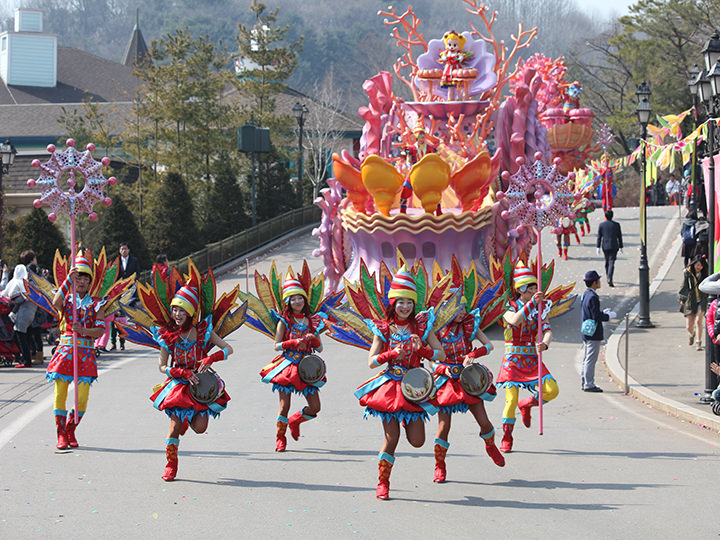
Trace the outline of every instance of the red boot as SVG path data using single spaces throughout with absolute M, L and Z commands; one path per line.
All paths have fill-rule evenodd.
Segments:
M 383 500 L 387 500 L 389 497 L 389 480 L 395 458 L 389 454 L 382 452 L 379 457 L 378 467 L 379 473 L 379 482 L 376 489 L 376 498 Z
M 562 248 L 559 244 L 557 247 L 558 249 L 558 256 L 561 257 L 562 257 Z
M 503 423 L 503 436 L 501 441 L 500 450 L 501 452 L 508 453 L 512 451 L 513 441 L 512 433 L 514 428 L 514 423 Z
M 444 483 L 446 479 L 446 466 L 445 459 L 449 446 L 448 442 L 438 438 L 436 438 L 434 448 L 435 461 L 434 482 L 439 483 Z
M 523 423 L 527 428 L 531 427 L 531 408 L 538 405 L 537 399 L 533 396 L 525 399 L 521 401 L 518 405 L 521 413 Z
M 480 437 L 484 440 L 486 448 L 486 452 L 496 465 L 500 467 L 505 467 L 505 461 L 504 457 L 500 452 L 495 444 L 494 439 L 495 430 L 494 427 L 491 431 L 486 434 L 480 433 Z
M 175 479 L 178 469 L 178 453 L 179 439 L 175 438 L 167 438 L 166 454 L 167 463 L 162 478 L 165 481 L 171 481 Z
M 69 446 L 66 429 L 66 414 L 63 410 L 63 414 L 59 414 L 55 415 L 56 420 L 56 424 L 57 442 L 56 448 L 60 450 L 66 450 Z
M 276 450 L 274 451 L 279 452 L 284 452 L 286 449 L 287 441 L 286 436 L 286 432 L 288 425 L 288 419 L 283 416 L 278 416 L 277 421 Z
M 563 251 L 563 255 L 562 255 L 564 260 L 568 260 L 568 248 L 564 248 Z
M 300 411 L 298 411 L 291 416 L 288 424 L 292 438 L 297 441 L 300 435 L 300 424 L 316 418 L 316 416 L 312 416 L 304 413 L 304 408 Z
M 70 447 L 75 448 L 79 446 L 78 442 L 75 436 L 75 430 L 82 418 L 81 414 L 78 417 L 78 421 L 77 425 L 74 421 L 74 411 L 71 411 L 67 418 L 66 427 L 67 440 Z

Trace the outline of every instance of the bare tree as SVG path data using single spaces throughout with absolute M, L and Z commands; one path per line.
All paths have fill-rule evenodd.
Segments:
M 304 148 L 307 152 L 307 169 L 306 174 L 313 186 L 313 200 L 318 197 L 320 186 L 328 176 L 332 153 L 341 151 L 344 134 L 343 126 L 345 114 L 341 108 L 345 100 L 344 92 L 334 85 L 333 71 L 330 71 L 321 85 L 316 84 L 313 93 L 317 98 L 317 106 L 311 106 L 305 123 L 307 131 L 307 139 Z

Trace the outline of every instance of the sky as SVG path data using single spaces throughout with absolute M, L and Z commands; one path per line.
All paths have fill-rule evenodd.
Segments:
M 600 1 L 596 0 L 575 0 L 576 4 L 580 9 L 598 13 L 605 17 L 613 15 L 616 16 L 626 15 L 628 6 L 636 3 L 636 0 L 604 0 Z

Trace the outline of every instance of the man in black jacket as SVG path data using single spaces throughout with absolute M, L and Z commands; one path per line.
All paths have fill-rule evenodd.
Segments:
M 610 287 L 614 287 L 613 279 L 615 259 L 618 253 L 622 254 L 623 245 L 621 227 L 619 223 L 613 221 L 614 214 L 612 210 L 605 211 L 606 220 L 598 227 L 597 245 L 597 254 L 600 255 L 601 248 L 605 258 L 605 268 L 607 280 Z
M 584 356 L 582 365 L 581 378 L 582 390 L 586 392 L 602 392 L 601 388 L 595 385 L 595 366 L 599 355 L 601 343 L 604 338 L 603 323 L 616 316 L 615 312 L 607 311 L 601 312 L 599 296 L 595 291 L 601 287 L 601 277 L 594 269 L 585 273 L 584 280 L 587 288 L 581 296 L 581 331 L 584 348 Z M 589 334 L 592 329 L 594 325 L 594 332 Z M 587 325 L 586 321 L 594 322 Z
M 136 279 L 140 272 L 140 267 L 137 258 L 130 255 L 130 250 L 128 244 L 124 242 L 120 244 L 119 251 L 120 256 L 118 261 L 119 267 L 119 271 L 118 280 L 127 278 L 135 274 Z M 118 331 L 114 324 L 111 326 L 111 351 L 116 350 Z M 125 340 L 120 336 L 120 349 L 125 350 Z M 115 317 L 124 316 L 123 312 L 118 312 Z

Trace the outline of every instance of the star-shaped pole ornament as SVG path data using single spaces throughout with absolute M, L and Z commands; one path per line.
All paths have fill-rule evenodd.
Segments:
M 566 178 L 557 169 L 560 160 L 556 158 L 550 167 L 542 161 L 543 155 L 539 152 L 534 155 L 535 161 L 528 165 L 524 157 L 518 157 L 515 162 L 520 166 L 517 172 L 511 176 L 507 170 L 502 173 L 503 179 L 509 182 L 507 191 L 495 194 L 498 200 L 506 199 L 509 203 L 509 208 L 500 214 L 506 220 L 514 218 L 520 223 L 514 230 L 520 234 L 531 228 L 537 233 L 537 274 L 538 292 L 540 296 L 537 300 L 537 343 L 542 342 L 542 249 L 541 235 L 543 227 L 556 225 L 563 217 L 575 217 L 571 208 L 578 196 L 570 191 L 570 182 L 574 181 L 575 175 L 571 172 Z M 538 376 L 537 383 L 539 415 L 539 434 L 543 435 L 542 382 L 542 351 L 538 349 Z
M 106 185 L 115 185 L 117 181 L 115 177 L 105 178 L 101 167 L 110 165 L 110 159 L 104 156 L 100 162 L 93 158 L 92 153 L 96 147 L 90 142 L 83 153 L 75 149 L 75 141 L 71 138 L 66 140 L 66 149 L 60 153 L 52 143 L 46 147 L 51 156 L 45 164 L 36 158 L 31 165 L 42 170 L 38 179 L 29 179 L 26 184 L 30 187 L 41 187 L 41 197 L 33 201 L 33 205 L 38 209 L 46 203 L 52 208 L 47 218 L 54 223 L 60 213 L 70 217 L 71 243 L 71 267 L 75 266 L 76 253 L 75 216 L 83 212 L 87 213 L 90 220 L 95 221 L 98 217 L 92 207 L 99 201 L 108 207 L 111 203 L 111 199 L 104 196 L 103 191 Z M 78 367 L 77 334 L 73 329 L 73 375 L 75 390 L 75 422 L 79 422 L 78 409 Z M 76 284 L 72 282 L 72 313 L 73 321 L 77 321 L 77 299 Z M 66 177 L 67 191 L 61 186 L 61 181 Z M 82 183 L 82 189 L 77 191 L 79 179 Z

